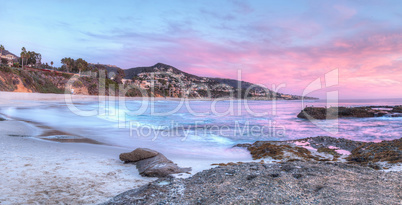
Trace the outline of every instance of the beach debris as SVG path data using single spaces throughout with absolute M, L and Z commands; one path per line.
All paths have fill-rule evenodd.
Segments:
M 153 150 L 145 148 L 139 148 L 129 153 L 124 153 L 120 154 L 120 159 L 125 162 L 135 162 L 137 168 L 141 176 L 152 177 L 166 177 L 172 174 L 185 173 L 191 171 L 191 168 L 181 168 L 170 160 L 166 158 L 163 154 Z

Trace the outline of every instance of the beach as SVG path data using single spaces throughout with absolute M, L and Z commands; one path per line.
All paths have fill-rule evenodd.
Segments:
M 0 200 L 1 204 L 94 204 L 103 202 L 120 193 L 147 184 L 157 178 L 141 177 L 133 164 L 125 164 L 119 160 L 119 153 L 132 151 L 134 149 L 103 144 L 77 143 L 74 139 L 63 143 L 61 139 L 51 140 L 45 140 L 35 137 L 41 135 L 50 128 L 37 123 L 21 121 L 1 116 L 7 120 L 0 122 L 0 171 L 1 175 L 0 180 Z M 53 94 L 21 93 L 0 92 L 0 106 L 27 107 L 43 106 L 43 102 L 64 102 L 64 95 Z M 190 166 L 193 170 L 191 174 L 179 174 L 175 177 L 188 177 L 199 171 L 210 168 L 210 164 L 216 160 L 194 160 L 190 158 L 169 154 L 168 157 L 180 166 Z M 98 97 L 75 95 L 73 97 L 81 102 L 97 100 Z M 61 133 L 56 128 L 52 127 L 52 133 Z M 137 100 L 141 98 L 131 98 Z
M 16 121 L 2 121 L 0 124 L 0 154 L 1 158 L 0 167 L 2 175 L 0 179 L 1 186 L 0 191 L 0 200 L 1 204 L 93 204 L 102 202 L 115 195 L 128 189 L 132 189 L 145 184 L 153 180 L 153 178 L 146 178 L 140 177 L 137 170 L 131 165 L 122 163 L 117 157 L 122 150 L 114 148 L 97 145 L 72 143 L 60 143 L 40 140 L 22 136 L 32 136 L 37 130 L 27 123 Z
M 222 166 L 227 170 L 236 165 L 224 166 L 228 162 L 261 163 L 261 159 L 253 160 L 251 155 L 245 148 L 232 146 L 243 143 L 252 143 L 258 140 L 290 140 L 319 135 L 307 130 L 314 129 L 308 122 L 297 120 L 296 115 L 298 102 L 279 102 L 281 115 L 274 119 L 279 123 L 287 123 L 289 128 L 295 129 L 282 138 L 267 138 L 262 137 L 237 138 L 239 134 L 222 137 L 215 133 L 204 133 L 200 136 L 187 134 L 196 130 L 189 122 L 195 122 L 196 118 L 184 112 L 161 118 L 151 117 L 146 113 L 137 121 L 143 123 L 140 127 L 150 126 L 156 131 L 162 123 L 177 120 L 182 126 L 180 134 L 168 137 L 156 135 L 155 140 L 138 136 L 130 136 L 128 129 L 117 129 L 117 120 L 94 117 L 84 117 L 73 114 L 66 108 L 65 95 L 29 93 L 16 93 L 0 92 L 0 117 L 6 119 L 0 122 L 0 155 L 3 160 L 0 163 L 1 178 L 0 199 L 1 204 L 95 204 L 109 201 L 115 196 L 128 190 L 137 190 L 150 182 L 154 183 L 157 178 L 141 176 L 134 164 L 126 164 L 119 160 L 119 154 L 132 151 L 137 148 L 150 148 L 162 153 L 180 167 L 192 167 L 192 172 L 172 175 L 178 179 L 191 181 L 193 176 L 205 170 L 212 170 L 202 175 L 204 181 L 213 176 L 214 170 Z M 377 141 L 383 139 L 399 139 L 393 134 L 400 132 L 395 128 L 395 123 L 400 123 L 400 119 L 383 118 L 373 119 L 345 120 L 345 132 L 340 132 L 338 138 L 351 133 L 357 135 L 349 137 L 355 140 L 360 138 L 364 141 Z M 239 117 L 227 118 L 211 116 L 206 117 L 210 124 L 227 125 L 230 121 L 246 119 L 258 124 L 262 119 L 251 116 L 243 115 Z M 95 96 L 71 95 L 73 102 L 85 109 L 97 103 L 99 98 Z M 165 107 L 177 104 L 179 99 L 156 98 L 159 107 Z M 283 161 L 264 157 L 264 166 L 275 166 Z M 314 153 L 332 159 L 330 154 L 318 153 L 304 142 L 299 144 Z M 400 165 L 388 168 L 389 176 L 395 177 L 400 170 Z M 383 172 L 364 169 L 370 179 Z M 394 132 L 384 136 L 378 131 L 373 132 L 374 127 L 378 130 L 394 130 Z M 142 98 L 129 98 L 129 103 L 140 105 Z M 250 102 L 254 109 L 259 108 L 261 103 L 268 104 L 272 102 Z M 209 105 L 209 101 L 191 100 L 197 105 Z M 370 125 L 366 127 L 361 126 L 362 131 L 350 131 L 359 125 Z M 375 138 L 366 137 L 370 132 L 377 133 Z M 212 189 L 216 185 L 211 184 L 204 189 Z M 329 165 L 321 164 L 326 171 Z M 338 160 L 344 162 L 345 155 Z M 183 201 L 172 200 L 179 204 Z M 346 167 L 346 171 L 355 169 Z M 176 134 L 175 129 L 169 131 Z M 186 140 L 182 139 L 187 133 Z M 229 198 L 227 203 L 234 199 Z M 157 202 L 157 199 L 149 201 Z

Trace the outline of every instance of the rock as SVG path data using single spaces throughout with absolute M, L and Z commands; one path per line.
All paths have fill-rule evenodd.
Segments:
M 155 156 L 154 157 L 138 161 L 136 164 L 136 166 L 139 172 L 142 176 L 153 177 L 165 177 L 171 174 L 173 174 L 187 172 L 191 171 L 191 168 L 181 168 L 165 157 L 163 154 L 160 153 Z
M 302 110 L 297 116 L 298 118 L 314 120 L 315 119 L 321 120 L 326 119 L 346 118 L 350 117 L 359 118 L 380 117 L 392 114 L 392 117 L 401 117 L 402 109 L 400 106 L 367 106 L 365 107 L 332 107 L 328 108 L 320 107 L 307 107 Z
M 137 168 L 139 172 L 142 176 L 153 177 L 165 177 L 171 174 L 187 172 L 191 171 L 191 168 L 181 168 L 168 159 L 162 154 L 154 150 L 149 149 L 145 148 L 138 148 L 133 151 L 129 153 L 124 153 L 120 154 L 119 159 L 127 163 L 128 162 L 135 162 Z
M 129 153 L 121 153 L 119 157 L 121 161 L 128 162 L 135 162 L 146 159 L 154 157 L 159 154 L 158 152 L 150 149 L 144 148 L 138 148 L 133 151 Z
M 257 171 L 250 169 L 260 164 L 251 162 L 223 167 L 218 167 L 200 172 L 189 178 L 179 179 L 170 179 L 168 184 L 164 178 L 138 188 L 122 193 L 103 204 L 108 205 L 141 204 L 266 204 L 310 204 L 400 204 L 401 196 L 401 185 L 402 175 L 398 172 L 388 172 L 376 171 L 370 168 L 340 163 L 312 162 L 285 162 L 281 164 L 270 164 L 270 169 L 261 169 Z M 284 165 L 299 167 L 287 172 L 281 171 Z M 229 177 L 226 173 L 233 171 L 237 172 Z
M 347 158 L 348 161 L 359 164 L 364 165 L 369 165 L 369 163 L 385 162 L 394 163 L 402 163 L 402 138 L 397 139 L 390 141 L 385 140 L 381 142 L 377 143 L 369 142 L 371 143 L 366 143 L 355 149 L 351 153 Z
M 389 116 L 393 117 L 402 117 L 402 113 L 394 113 Z
M 326 110 L 325 108 L 307 107 L 301 111 L 297 116 L 299 118 L 305 119 L 309 119 L 309 117 L 313 118 L 314 119 L 326 119 Z

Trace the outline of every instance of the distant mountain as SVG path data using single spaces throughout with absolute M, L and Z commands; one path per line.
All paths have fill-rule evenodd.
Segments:
M 172 66 L 166 64 L 160 63 L 155 64 L 155 65 L 147 67 L 138 67 L 127 69 L 124 70 L 125 74 L 125 79 L 131 79 L 136 76 L 140 73 L 147 73 L 163 71 L 167 71 L 169 68 L 172 69 L 172 73 L 177 74 L 183 74 L 188 77 L 196 78 L 197 79 L 201 79 L 201 77 L 187 73 L 176 68 Z
M 229 85 L 230 86 L 236 89 L 238 89 L 239 85 L 239 81 L 240 83 L 240 87 L 243 89 L 247 89 L 251 86 L 255 86 L 257 88 L 262 88 L 259 86 L 255 85 L 255 84 L 244 81 L 240 81 L 233 79 L 217 78 L 209 78 L 220 83 Z
M 124 70 L 125 74 L 125 79 L 131 79 L 136 76 L 140 73 L 148 73 L 161 71 L 162 69 L 166 69 L 170 68 L 172 69 L 172 73 L 177 74 L 182 74 L 185 76 L 194 78 L 198 80 L 203 79 L 209 79 L 210 82 L 215 82 L 219 84 L 226 84 L 236 89 L 238 88 L 238 85 L 239 81 L 234 79 L 217 78 L 203 77 L 197 76 L 180 70 L 172 66 L 166 64 L 160 63 L 158 63 L 153 66 L 145 67 L 137 67 Z M 246 89 L 255 84 L 243 81 L 240 81 L 241 87 L 242 89 Z M 259 87 L 261 86 L 257 86 L 255 87 Z
M 176 68 L 170 65 L 165 64 L 161 63 L 154 64 L 156 65 L 145 67 L 137 67 L 124 70 L 125 76 L 124 78 L 130 80 L 138 77 L 140 74 L 158 72 L 164 72 L 171 73 L 175 75 L 182 76 L 181 80 L 188 85 L 196 83 L 198 84 L 200 83 L 205 84 L 210 87 L 215 86 L 219 84 L 224 84 L 230 87 L 234 91 L 238 91 L 240 84 L 242 96 L 236 96 L 243 98 L 246 90 L 252 86 L 254 87 L 249 91 L 253 92 L 253 97 L 258 97 L 265 98 L 265 89 L 260 86 L 254 84 L 249 82 L 243 81 L 239 81 L 234 79 L 216 78 L 202 77 L 187 73 Z M 278 99 L 301 99 L 301 96 L 284 94 L 280 93 L 275 93 L 268 89 L 269 97 L 270 98 L 276 97 Z M 108 72 L 115 72 L 115 68 L 108 68 Z M 313 98 L 305 97 L 308 99 L 315 99 Z

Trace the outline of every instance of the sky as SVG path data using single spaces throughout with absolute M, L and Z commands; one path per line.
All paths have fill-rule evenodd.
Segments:
M 241 70 L 241 80 L 264 85 L 268 87 L 282 87 L 279 92 L 301 95 L 311 82 L 321 78 L 321 86 L 316 86 L 310 96 L 325 98 L 327 92 L 337 91 L 340 98 L 402 98 L 402 1 L 398 0 L 393 1 L 351 0 L 346 1 L 290 0 L 279 1 L 263 0 L 244 1 L 236 0 L 220 0 L 186 1 L 182 0 L 156 1 L 152 0 L 146 1 L 124 0 L 116 1 L 88 0 L 10 1 L 0 0 L 0 43 L 8 50 L 19 55 L 23 46 L 29 50 L 41 53 L 44 62 L 53 61 L 57 67 L 63 57 L 82 58 L 89 62 L 115 65 L 124 69 L 141 66 L 150 66 L 159 62 L 171 65 L 186 72 L 206 77 L 238 78 L 238 71 Z M 328 73 L 338 80 L 331 84 L 325 77 Z M 333 75 L 333 69 L 337 69 L 337 75 Z

